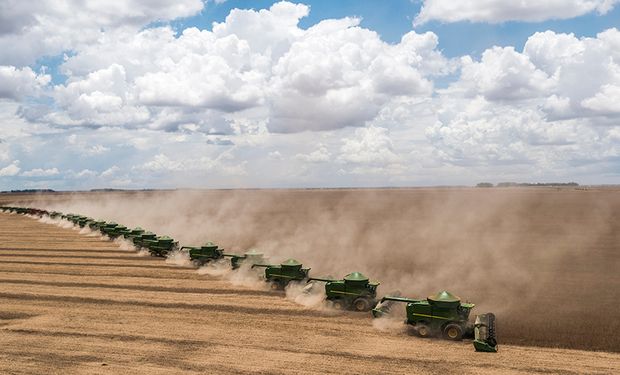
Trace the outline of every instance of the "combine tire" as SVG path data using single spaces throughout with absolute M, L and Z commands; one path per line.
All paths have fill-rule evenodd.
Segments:
M 456 324 L 449 324 L 447 325 L 446 325 L 443 331 L 444 337 L 446 339 L 454 341 L 458 341 L 462 340 L 463 334 L 463 332 L 462 327 Z
M 335 300 L 334 299 L 333 304 L 334 309 L 339 310 L 344 310 L 345 307 L 343 302 L 340 300 Z
M 431 331 L 429 327 L 427 325 L 423 324 L 416 324 L 416 332 L 419 337 L 423 338 L 427 338 L 431 336 Z
M 271 290 L 278 290 L 283 289 L 279 281 L 274 281 L 270 283 L 270 286 Z
M 353 306 L 356 311 L 361 311 L 359 312 L 368 311 L 370 308 L 370 304 L 368 300 L 364 298 L 358 298 L 353 302 Z

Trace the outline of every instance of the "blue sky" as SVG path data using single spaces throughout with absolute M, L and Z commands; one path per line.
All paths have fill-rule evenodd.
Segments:
M 0 137 L 0 189 L 29 188 L 77 189 L 107 187 L 284 187 L 468 185 L 481 181 L 576 181 L 587 184 L 620 183 L 620 7 L 616 0 L 491 1 L 483 8 L 480 2 L 438 0 L 255 2 L 240 1 L 158 0 L 157 6 L 145 0 L 128 0 L 111 6 L 85 6 L 82 0 L 71 0 L 61 9 L 52 0 L 44 0 L 39 5 L 7 3 L 0 20 Z

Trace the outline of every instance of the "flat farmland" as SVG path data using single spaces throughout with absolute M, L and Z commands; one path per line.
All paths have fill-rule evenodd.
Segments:
M 243 191 L 82 194 L 39 196 L 3 196 L 4 202 L 79 213 L 172 235 L 185 245 L 213 239 L 235 252 L 257 246 L 276 259 L 289 255 L 302 259 L 318 274 L 341 274 L 358 269 L 383 281 L 381 295 L 396 289 L 415 297 L 446 288 L 478 304 L 473 313 L 493 311 L 498 315 L 500 353 L 494 354 L 475 353 L 470 342 L 455 343 L 414 338 L 401 329 L 379 330 L 367 314 L 337 313 L 305 307 L 286 299 L 284 294 L 238 285 L 157 259 L 138 255 L 113 243 L 19 215 L 0 214 L 0 346 L 0 373 L 419 373 L 620 373 L 617 302 L 618 297 L 618 191 L 524 190 L 499 191 L 414 189 L 377 191 Z

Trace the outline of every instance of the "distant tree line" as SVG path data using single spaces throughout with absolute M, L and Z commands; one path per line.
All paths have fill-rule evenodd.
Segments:
M 576 187 L 580 185 L 575 182 L 570 182 L 564 183 L 558 182 L 536 183 L 528 183 L 506 182 L 501 182 L 496 185 L 492 183 L 486 182 L 481 182 L 476 185 L 476 187 L 484 188 L 487 187 L 495 187 L 493 186 L 500 187 Z
M 21 189 L 23 190 L 18 190 L 2 191 L 2 193 L 46 193 L 55 192 L 55 190 L 49 189 Z

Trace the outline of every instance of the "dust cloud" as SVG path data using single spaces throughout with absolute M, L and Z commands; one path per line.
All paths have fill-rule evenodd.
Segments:
M 521 336 L 537 337 L 541 344 L 554 341 L 537 332 L 546 322 L 535 315 L 577 298 L 592 298 L 592 289 L 619 290 L 620 282 L 615 274 L 620 265 L 618 247 L 620 194 L 613 190 L 581 191 L 570 189 L 429 189 L 327 190 L 240 190 L 65 194 L 38 198 L 31 206 L 65 212 L 75 212 L 103 220 L 113 220 L 130 227 L 140 226 L 161 235 L 169 235 L 184 245 L 196 246 L 211 240 L 230 253 L 240 253 L 255 247 L 277 262 L 293 257 L 311 269 L 311 276 L 334 275 L 339 278 L 350 272 L 359 271 L 380 282 L 378 297 L 398 288 L 405 297 L 421 298 L 441 290 L 448 290 L 477 305 L 475 313 L 492 311 L 497 314 L 501 335 L 518 343 Z M 220 265 L 211 265 L 199 271 L 204 274 L 221 276 L 241 285 L 250 283 L 247 271 L 231 271 Z M 596 309 L 585 304 L 574 304 L 569 308 L 563 304 L 556 316 L 593 315 Z M 608 302 L 601 293 L 604 310 Z M 291 291 L 291 300 L 300 296 Z

